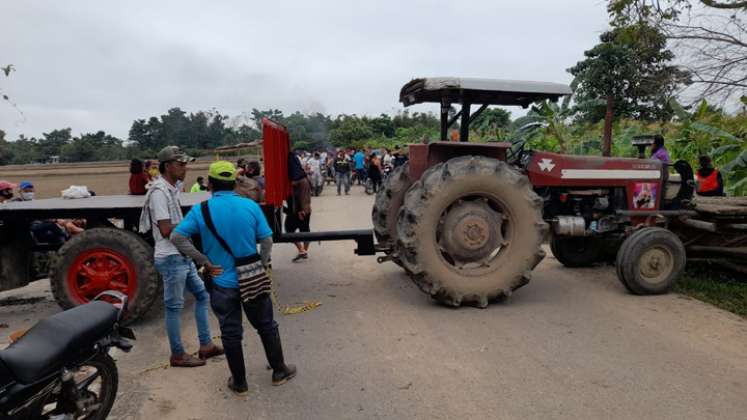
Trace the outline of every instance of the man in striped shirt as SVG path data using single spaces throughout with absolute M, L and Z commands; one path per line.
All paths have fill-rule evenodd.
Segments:
M 207 203 L 209 214 L 216 232 L 230 249 L 230 254 L 209 229 L 200 206 L 194 206 L 171 235 L 171 240 L 182 253 L 190 257 L 212 277 L 212 283 L 209 288 L 212 308 L 219 321 L 222 341 L 231 374 L 227 387 L 241 396 L 248 391 L 242 345 L 242 309 L 261 338 L 269 364 L 273 370 L 272 379 L 273 385 L 281 385 L 297 374 L 294 366 L 285 364 L 277 324 L 274 320 L 272 302 L 268 291 L 242 301 L 234 257 L 241 258 L 257 255 L 257 243 L 260 243 L 260 257 L 265 266 L 269 266 L 272 243 L 272 232 L 263 213 L 257 203 L 234 192 L 237 171 L 232 163 L 225 161 L 217 161 L 210 166 L 208 176 L 208 188 L 212 193 L 212 198 Z M 204 254 L 194 247 L 188 238 L 200 234 Z

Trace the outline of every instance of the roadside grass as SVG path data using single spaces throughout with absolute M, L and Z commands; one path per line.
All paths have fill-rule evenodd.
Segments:
M 711 264 L 689 264 L 686 273 L 676 284 L 675 291 L 708 303 L 741 316 L 747 318 L 747 280 L 746 275 L 724 271 Z

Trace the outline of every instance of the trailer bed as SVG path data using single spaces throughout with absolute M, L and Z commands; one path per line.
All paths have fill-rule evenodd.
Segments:
M 723 217 L 742 217 L 747 218 L 747 197 L 698 197 L 695 201 L 695 211 L 704 216 Z
M 123 195 L 115 195 L 113 196 L 97 196 L 80 199 L 71 199 L 55 198 L 0 204 L 0 220 L 6 223 L 22 220 L 39 220 L 63 218 L 86 218 L 100 216 L 108 218 L 129 218 L 138 217 L 144 204 L 145 196 Z M 180 195 L 180 201 L 183 209 L 187 210 L 193 206 L 209 198 L 210 194 L 205 192 L 185 193 Z

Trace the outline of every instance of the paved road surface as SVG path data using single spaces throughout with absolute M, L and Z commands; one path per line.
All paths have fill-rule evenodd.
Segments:
M 121 376 L 120 392 L 111 419 L 450 419 L 454 418 L 527 419 L 743 419 L 747 418 L 747 321 L 695 300 L 676 295 L 652 297 L 632 297 L 617 283 L 612 267 L 566 270 L 550 256 L 536 269 L 534 280 L 504 303 L 491 305 L 487 310 L 465 308 L 457 310 L 440 307 L 421 294 L 394 264 L 377 265 L 374 258 L 353 256 L 351 243 L 313 244 L 310 260 L 295 264 L 289 262 L 294 253 L 290 245 L 276 246 L 274 254 L 275 278 L 282 303 L 320 300 L 324 304 L 312 312 L 279 318 L 287 359 L 299 366 L 299 376 L 284 387 L 272 387 L 260 344 L 253 331 L 247 331 L 245 344 L 251 394 L 241 399 L 227 393 L 224 383 L 229 373 L 222 358 L 197 369 L 160 368 L 167 359 L 168 347 L 159 312 L 137 326 L 138 340 L 132 353 L 117 355 Z M 360 228 L 370 226 L 371 200 L 357 186 L 352 197 L 336 197 L 329 188 L 323 197 L 314 199 L 313 229 Z M 12 297 L 44 299 L 32 305 L 0 305 L 0 321 L 11 327 L 0 331 L 0 342 L 6 341 L 5 332 L 29 324 L 57 310 L 43 281 L 26 288 L 0 294 L 0 301 Z M 197 348 L 191 313 L 184 325 L 184 339 L 191 351 Z

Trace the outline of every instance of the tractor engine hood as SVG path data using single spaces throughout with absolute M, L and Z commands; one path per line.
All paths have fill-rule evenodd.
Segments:
M 533 152 L 526 169 L 530 180 L 535 187 L 556 186 L 581 187 L 603 187 L 624 186 L 633 181 L 654 182 L 660 182 L 663 178 L 663 164 L 660 160 L 624 158 L 611 158 L 591 156 L 581 156 L 569 155 L 547 152 Z

